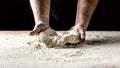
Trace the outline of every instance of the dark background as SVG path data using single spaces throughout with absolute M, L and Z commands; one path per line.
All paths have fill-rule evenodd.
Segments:
M 29 2 L 29 0 L 2 0 L 0 3 L 0 30 L 32 30 L 34 26 L 34 21 L 33 16 Z M 120 0 L 117 0 L 113 2 L 113 0 L 100 0 L 97 8 L 93 16 L 92 17 L 90 24 L 88 28 L 88 30 L 120 30 L 120 16 L 119 18 L 120 14 L 120 12 L 119 14 L 120 10 L 116 7 L 120 6 L 118 1 Z

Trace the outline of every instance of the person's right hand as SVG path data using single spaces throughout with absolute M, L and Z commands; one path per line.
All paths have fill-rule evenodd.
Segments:
M 36 24 L 33 30 L 34 31 L 32 31 L 28 34 L 32 35 L 30 36 L 39 35 L 40 32 L 50 27 L 49 26 L 49 25 L 45 23 L 38 23 L 40 24 Z

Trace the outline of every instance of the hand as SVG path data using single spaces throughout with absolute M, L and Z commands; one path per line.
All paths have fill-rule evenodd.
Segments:
M 40 32 L 50 27 L 45 23 L 38 23 L 40 24 L 36 24 L 32 32 L 30 32 L 31 37 L 32 36 L 35 35 L 39 35 Z
M 77 24 L 70 29 L 74 30 L 79 31 L 80 35 L 80 41 L 84 43 L 85 42 L 85 38 L 86 34 L 85 35 L 86 29 L 84 29 L 88 27 L 84 27 L 86 26 L 79 24 Z

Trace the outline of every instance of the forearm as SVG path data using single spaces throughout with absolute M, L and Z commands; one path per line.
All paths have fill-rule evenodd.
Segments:
M 49 18 L 50 4 L 50 0 L 30 0 L 31 7 L 34 15 L 35 22 L 39 24 L 38 22 L 42 22 L 49 23 Z
M 80 23 L 84 23 L 85 19 L 84 21 L 86 12 L 87 4 L 87 0 L 78 0 L 77 7 L 76 20 L 76 24 Z
M 94 11 L 98 3 L 98 0 L 78 0 L 77 10 L 76 19 L 76 24 L 80 24 L 80 26 L 84 27 L 85 31 L 87 29 L 89 22 Z
M 36 22 L 40 21 L 41 20 L 40 13 L 40 0 L 30 0 L 30 4 L 32 9 L 35 21 Z

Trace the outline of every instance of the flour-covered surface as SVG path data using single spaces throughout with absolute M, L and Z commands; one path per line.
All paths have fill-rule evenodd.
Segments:
M 94 31 L 88 31 L 86 36 L 86 44 L 82 44 L 77 47 L 73 48 L 49 48 L 43 47 L 42 49 L 39 43 L 38 45 L 38 38 L 37 38 L 33 36 L 29 36 L 29 32 L 31 31 L 0 31 L 0 68 L 120 68 L 120 32 L 112 31 L 100 31 L 102 32 Z M 57 32 L 60 33 L 62 32 Z

